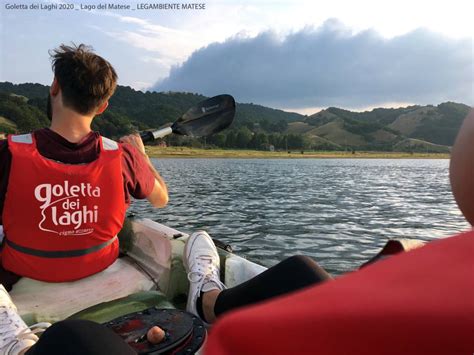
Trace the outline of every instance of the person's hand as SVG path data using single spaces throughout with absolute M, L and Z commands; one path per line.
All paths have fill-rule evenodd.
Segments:
M 146 156 L 146 153 L 144 145 L 142 140 L 139 135 L 140 134 L 134 133 L 136 134 L 132 134 L 125 136 L 121 137 L 119 141 L 123 143 L 125 143 L 129 144 L 133 146 L 140 152 L 144 155 Z
M 154 326 L 148 330 L 147 335 L 147 339 L 150 343 L 155 344 L 157 344 L 161 342 L 165 339 L 165 333 L 161 328 L 157 326 Z

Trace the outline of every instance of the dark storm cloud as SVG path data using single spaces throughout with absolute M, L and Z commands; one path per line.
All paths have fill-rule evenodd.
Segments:
M 421 29 L 390 39 L 383 38 L 377 32 L 370 30 L 354 34 L 344 28 L 337 21 L 331 20 L 318 29 L 306 29 L 289 35 L 282 39 L 271 32 L 264 32 L 253 38 L 233 37 L 222 43 L 214 43 L 196 51 L 181 65 L 172 68 L 168 77 L 155 85 L 153 89 L 159 91 L 187 91 L 213 95 L 221 93 L 231 93 L 241 102 L 252 102 L 279 107 L 308 107 L 321 106 L 360 107 L 390 102 L 437 103 L 450 100 L 472 104 L 473 62 L 472 43 L 470 39 L 451 39 L 430 31 Z

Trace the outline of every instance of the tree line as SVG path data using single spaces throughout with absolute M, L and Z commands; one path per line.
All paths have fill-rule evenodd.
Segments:
M 214 147 L 234 149 L 280 150 L 377 150 L 382 151 L 405 150 L 418 150 L 449 149 L 463 120 L 470 108 L 466 105 L 448 102 L 435 106 L 412 106 L 394 109 L 381 108 L 366 112 L 354 112 L 332 107 L 310 116 L 287 112 L 258 105 L 237 103 L 235 120 L 231 127 L 223 132 L 207 138 L 190 138 L 175 136 L 166 138 L 167 144 L 200 147 Z M 195 93 L 163 92 L 141 92 L 128 87 L 119 86 L 110 101 L 109 107 L 104 113 L 93 120 L 92 128 L 107 137 L 114 139 L 129 133 L 169 125 L 195 104 L 205 99 L 202 95 Z M 49 86 L 37 84 L 14 84 L 0 81 L 0 133 L 23 133 L 50 125 L 46 114 L 46 107 Z M 392 128 L 397 119 L 405 115 L 416 121 L 416 129 L 406 135 Z M 421 143 L 421 148 L 408 140 L 412 138 L 444 146 L 440 148 Z M 299 123 L 289 127 L 294 121 Z M 325 130 L 318 129 L 326 125 Z
M 172 146 L 185 146 L 197 148 L 212 148 L 235 149 L 264 150 L 289 151 L 290 150 L 338 150 L 332 144 L 320 144 L 316 145 L 306 136 L 299 134 L 288 134 L 281 132 L 251 131 L 246 125 L 239 128 L 229 129 L 214 135 L 208 137 L 196 138 L 192 138 L 180 136 L 169 136 L 165 138 L 166 144 Z

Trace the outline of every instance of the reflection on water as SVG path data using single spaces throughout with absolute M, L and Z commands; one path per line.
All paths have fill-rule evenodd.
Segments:
M 168 183 L 170 194 L 170 203 L 165 209 L 157 210 L 150 207 L 143 201 L 135 201 L 132 207 L 133 212 L 188 233 L 201 229 L 207 230 L 212 236 L 231 244 L 236 252 L 267 266 L 273 265 L 283 258 L 296 254 L 305 254 L 313 257 L 330 272 L 337 274 L 353 269 L 378 251 L 389 238 L 400 237 L 428 240 L 450 235 L 468 228 L 468 224 L 459 212 L 451 194 L 448 177 L 449 160 L 315 159 L 271 159 L 267 160 L 221 159 L 155 159 L 154 164 Z

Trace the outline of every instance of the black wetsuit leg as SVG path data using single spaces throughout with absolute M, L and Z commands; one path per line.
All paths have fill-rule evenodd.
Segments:
M 14 273 L 3 268 L 3 267 L 0 262 L 0 282 L 5 288 L 8 292 L 11 291 L 13 285 L 17 282 L 22 277 Z
M 122 355 L 136 355 L 136 352 L 123 341 L 121 337 L 109 329 L 102 325 L 91 321 L 81 320 L 66 320 L 54 324 L 44 332 L 37 343 L 27 351 L 25 355 L 101 355 L 105 354 Z
M 286 259 L 253 278 L 235 287 L 222 291 L 217 298 L 214 311 L 217 316 L 234 309 L 266 300 L 270 298 L 285 294 L 332 279 L 330 275 L 312 259 L 306 256 L 301 256 L 297 255 Z

